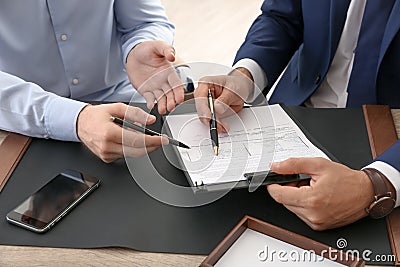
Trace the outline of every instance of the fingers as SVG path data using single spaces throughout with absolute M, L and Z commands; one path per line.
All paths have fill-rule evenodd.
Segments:
M 147 108 L 150 110 L 152 110 L 154 106 L 156 99 L 153 93 L 149 92 L 145 92 L 144 94 L 143 92 L 143 96 L 145 99 L 147 104 Z
M 129 106 L 125 104 L 121 103 L 116 103 L 114 104 L 108 104 L 104 105 L 108 110 L 109 113 L 113 116 L 120 118 L 124 118 L 125 116 L 125 114 Z
M 137 122 L 141 124 L 149 124 L 154 123 L 156 118 L 152 115 L 146 112 L 142 109 L 137 107 L 130 106 L 122 103 L 116 103 L 114 104 L 107 104 L 105 105 L 107 108 L 110 115 L 116 117 L 121 118 L 125 118 L 130 121 L 133 122 Z
M 217 129 L 218 133 L 228 133 L 229 129 L 229 125 L 225 123 L 220 120 L 217 123 Z
M 158 108 L 158 112 L 161 114 L 165 114 L 167 110 L 167 99 L 166 95 L 165 95 L 163 90 L 159 89 L 160 90 L 154 90 L 153 93 L 156 99 Z
M 225 76 L 212 76 L 210 77 L 205 77 L 200 80 L 198 87 L 194 92 L 196 109 L 200 119 L 203 123 L 208 124 L 210 120 L 211 116 L 211 112 L 209 107 L 208 96 L 208 92 L 210 87 L 214 98 L 216 98 L 220 95 L 223 90 L 223 86 L 219 86 L 225 84 Z M 218 114 L 217 109 L 216 112 Z
M 104 142 L 100 143 L 96 154 L 105 162 L 111 162 L 115 160 L 124 156 L 129 157 L 140 157 L 157 149 L 162 145 L 168 144 L 168 140 L 164 137 L 156 136 L 151 136 L 147 135 L 131 130 L 125 130 L 116 125 L 117 129 L 113 129 L 114 133 L 109 132 L 109 137 Z
M 166 80 L 161 86 L 162 91 L 163 91 L 166 98 L 166 107 L 162 106 L 163 113 L 159 113 L 163 114 L 167 111 L 172 112 L 175 107 L 178 104 L 182 103 L 184 100 L 184 88 L 182 83 L 173 67 L 172 67 L 167 71 L 169 72 L 166 78 Z M 161 102 L 162 105 L 164 105 L 164 102 Z
M 221 117 L 226 117 L 234 114 L 239 112 L 243 108 L 244 104 L 245 103 L 237 100 L 240 99 L 236 94 L 229 90 L 224 90 L 221 94 L 215 101 L 214 105 L 216 113 Z M 236 104 L 234 104 L 239 102 L 241 104 L 237 105 Z
M 174 47 L 162 41 L 153 41 L 155 52 L 160 56 L 164 57 L 170 62 L 174 62 L 175 60 L 175 51 Z
M 168 82 L 170 86 L 170 88 L 172 88 L 175 99 L 175 103 L 179 104 L 183 102 L 184 100 L 184 87 L 175 70 L 174 68 L 173 71 L 168 77 Z
M 154 123 L 156 119 L 155 116 L 152 115 L 146 112 L 140 108 L 136 107 L 129 106 L 127 105 L 125 116 L 121 116 L 132 122 L 134 122 L 139 123 L 143 125 L 150 124 Z
M 158 105 L 158 109 L 160 114 L 164 114 L 168 111 L 172 112 L 176 105 L 183 102 L 184 98 L 184 88 L 174 68 L 171 66 L 167 68 L 151 77 L 139 90 L 146 100 L 148 108 L 154 108 L 154 101 L 157 101 Z M 153 96 L 149 95 L 152 94 Z
M 175 56 L 176 52 L 173 46 L 169 45 L 168 45 L 164 43 L 165 45 L 164 49 L 163 47 L 163 51 L 162 53 L 166 59 L 170 62 L 174 62 L 175 60 Z
M 208 97 L 208 84 L 206 83 L 199 83 L 198 87 L 194 92 L 196 109 L 200 120 L 202 122 L 205 124 L 208 124 L 210 120 L 211 116 L 211 112 L 210 110 L 207 95 Z
M 298 174 L 302 173 L 305 174 L 314 175 L 321 172 L 327 165 L 331 163 L 331 162 L 325 159 L 321 158 L 291 158 L 284 161 L 276 163 L 272 163 L 271 170 L 277 173 L 284 174 Z
M 164 137 L 146 135 L 132 130 L 124 129 L 110 120 L 110 116 L 124 118 L 135 123 L 146 124 L 151 124 L 155 122 L 156 118 L 139 108 L 130 106 L 120 103 L 114 104 L 106 104 L 94 106 L 86 106 L 80 113 L 77 122 L 77 133 L 82 143 L 97 156 L 105 162 L 110 162 L 123 157 L 123 147 L 127 147 L 129 152 L 125 155 L 136 157 L 141 156 L 145 153 L 153 151 L 164 144 L 168 144 L 168 140 Z
M 308 186 L 299 187 L 285 186 L 280 185 L 276 184 L 272 184 L 267 186 L 268 191 L 272 198 L 279 203 L 286 205 L 298 207 L 305 207 L 312 191 L 312 188 Z
M 244 100 L 235 92 L 241 89 L 235 89 L 238 85 L 233 81 L 230 80 L 235 79 L 237 77 L 227 76 L 211 76 L 202 78 L 197 89 L 195 91 L 195 98 L 197 111 L 203 123 L 208 123 L 210 111 L 209 112 L 208 93 L 209 88 L 211 89 L 213 96 L 215 100 L 214 103 L 215 111 L 218 117 L 225 117 L 233 114 L 238 112 L 242 109 L 244 104 Z
M 141 157 L 148 153 L 150 153 L 158 149 L 161 146 L 146 146 L 136 147 L 130 146 L 113 143 L 110 143 L 100 151 L 99 156 L 104 162 L 109 163 L 123 157 L 123 156 L 128 157 Z
M 152 147 L 161 147 L 159 146 L 164 145 L 168 144 L 168 139 L 164 137 L 158 136 L 152 136 L 141 133 L 131 130 L 124 130 L 123 133 L 123 145 L 126 146 L 137 148 Z
M 164 94 L 166 98 L 166 110 L 168 111 L 172 111 L 175 107 L 176 104 L 175 101 L 174 91 L 170 89 L 170 88 L 169 84 L 167 84 L 162 87 Z

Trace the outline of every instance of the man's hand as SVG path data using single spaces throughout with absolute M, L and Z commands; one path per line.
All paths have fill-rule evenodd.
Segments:
M 155 117 L 136 107 L 130 106 L 120 103 L 114 104 L 106 104 L 93 106 L 89 105 L 84 108 L 79 114 L 77 122 L 77 134 L 81 141 L 96 155 L 105 162 L 111 162 L 124 156 L 124 152 L 127 157 L 140 157 L 157 149 L 163 144 L 168 144 L 168 140 L 164 137 L 146 135 L 132 130 L 126 130 L 121 127 L 110 120 L 111 116 L 122 118 L 126 115 L 126 119 L 130 121 L 142 124 L 151 124 L 155 122 Z
M 127 57 L 126 68 L 128 76 L 132 84 L 146 100 L 148 108 L 151 109 L 154 107 L 154 102 L 157 101 L 158 105 L 158 110 L 160 114 L 164 114 L 167 110 L 172 111 L 176 105 L 184 101 L 184 88 L 172 64 L 175 60 L 175 51 L 173 47 L 161 41 L 146 41 L 139 44 L 132 49 Z
M 249 71 L 243 68 L 237 68 L 230 75 L 216 76 L 210 76 L 202 78 L 197 89 L 194 92 L 196 107 L 200 119 L 203 123 L 208 124 L 210 120 L 211 114 L 208 101 L 208 88 L 210 87 L 212 93 L 215 100 L 214 107 L 218 119 L 231 115 L 236 112 L 236 113 L 242 110 L 244 103 L 250 94 L 251 94 L 254 87 L 252 77 Z M 219 121 L 218 126 L 218 132 L 225 132 L 226 130 Z
M 312 178 L 309 185 L 296 187 L 292 186 L 283 186 L 275 184 L 267 187 L 270 194 L 276 201 L 282 204 L 288 209 L 293 212 L 312 228 L 315 230 L 322 230 L 339 227 L 354 222 L 367 215 L 365 208 L 371 204 L 374 198 L 374 191 L 371 181 L 363 171 L 355 170 L 349 168 L 343 165 L 321 158 L 295 158 L 272 164 L 271 170 L 277 173 L 284 174 L 294 174 L 301 173 L 310 175 Z

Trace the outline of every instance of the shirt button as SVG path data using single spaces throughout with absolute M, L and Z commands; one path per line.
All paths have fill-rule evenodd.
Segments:
M 77 85 L 79 82 L 79 80 L 75 78 L 75 79 L 72 80 L 72 83 L 73 85 Z
M 68 37 L 66 34 L 62 34 L 61 36 L 61 40 L 64 41 L 65 41 L 69 38 Z

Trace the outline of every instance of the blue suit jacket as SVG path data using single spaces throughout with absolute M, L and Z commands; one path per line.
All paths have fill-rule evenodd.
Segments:
M 274 84 L 280 74 L 289 63 L 287 68 L 270 99 L 270 103 L 283 103 L 287 105 L 300 105 L 312 95 L 322 82 L 328 71 L 336 51 L 343 29 L 350 0 L 265 0 L 262 6 L 262 13 L 255 21 L 249 31 L 245 41 L 238 52 L 234 62 L 244 58 L 253 59 L 262 67 L 266 74 L 270 85 Z M 376 93 L 376 102 L 367 104 L 386 104 L 400 109 L 400 0 L 396 0 L 384 34 L 383 41 L 380 53 L 378 67 L 375 73 L 370 73 L 377 76 Z M 399 141 L 377 159 L 386 162 L 400 170 L 400 142 Z M 269 87 L 264 90 L 265 95 L 268 91 Z

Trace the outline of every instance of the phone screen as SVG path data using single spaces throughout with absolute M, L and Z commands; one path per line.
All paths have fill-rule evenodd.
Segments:
M 98 180 L 94 178 L 85 176 L 78 172 L 69 170 L 69 171 L 58 175 L 36 192 L 28 198 L 20 205 L 11 212 L 8 217 L 21 223 L 26 224 L 35 228 L 41 229 L 45 227 L 66 210 L 95 186 L 98 185 Z

